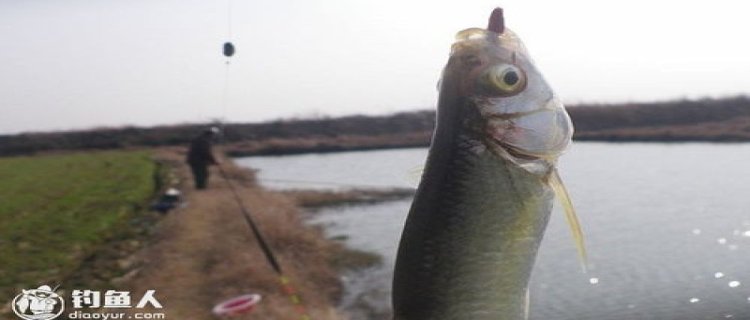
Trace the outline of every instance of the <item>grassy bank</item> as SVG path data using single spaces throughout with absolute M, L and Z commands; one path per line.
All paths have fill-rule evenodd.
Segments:
M 0 289 L 0 301 L 8 300 L 18 288 L 26 288 L 43 283 L 58 283 L 77 269 L 84 258 L 91 254 L 102 242 L 125 224 L 130 216 L 144 208 L 156 189 L 155 176 L 158 167 L 146 152 L 119 151 L 26 157 L 0 158 Z

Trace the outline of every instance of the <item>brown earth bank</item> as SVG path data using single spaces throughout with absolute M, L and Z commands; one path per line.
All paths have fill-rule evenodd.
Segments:
M 185 145 L 199 132 L 212 125 L 219 125 L 223 130 L 222 140 L 230 155 L 268 155 L 313 152 L 326 152 L 427 146 L 435 123 L 435 112 L 425 110 L 382 116 L 350 116 L 335 118 L 295 119 L 280 120 L 258 123 L 210 123 L 188 124 L 142 128 L 138 127 L 102 128 L 78 131 L 0 135 L 0 155 L 30 154 L 52 150 L 80 150 Z M 739 96 L 725 98 L 613 104 L 581 104 L 567 106 L 576 128 L 574 139 L 594 141 L 646 141 L 663 142 L 686 141 L 704 141 L 719 142 L 750 141 L 750 97 Z
M 264 299 L 246 319 L 302 319 L 299 310 L 282 287 L 278 276 L 269 265 L 241 214 L 239 206 L 231 194 L 230 183 L 237 189 L 244 205 L 249 209 L 278 259 L 282 269 L 300 295 L 303 305 L 311 319 L 344 319 L 334 308 L 342 289 L 337 274 L 338 268 L 351 267 L 362 261 L 351 261 L 352 257 L 358 257 L 360 253 L 348 251 L 339 244 L 325 239 L 320 230 L 304 225 L 298 205 L 299 201 L 290 196 L 265 190 L 256 185 L 252 172 L 238 168 L 225 159 L 222 166 L 230 181 L 222 179 L 216 167 L 212 168 L 210 184 L 208 190 L 194 190 L 190 184 L 188 169 L 182 163 L 184 149 L 159 151 L 159 158 L 169 159 L 181 181 L 179 185 L 183 191 L 187 206 L 172 211 L 157 225 L 148 245 L 133 257 L 135 268 L 122 285 L 137 296 L 151 289 L 157 290 L 157 297 L 165 308 L 158 310 L 144 310 L 165 313 L 168 319 L 217 319 L 210 311 L 214 305 L 224 300 L 247 293 L 260 293 Z

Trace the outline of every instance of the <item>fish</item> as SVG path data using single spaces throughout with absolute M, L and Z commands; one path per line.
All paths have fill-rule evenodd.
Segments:
M 574 129 L 563 104 L 537 68 L 519 37 L 505 26 L 502 8 L 497 8 L 492 13 L 487 29 L 471 28 L 458 33 L 438 86 L 437 120 L 423 172 L 403 230 L 397 253 L 392 286 L 393 320 L 527 319 L 529 310 L 528 286 L 533 266 L 549 220 L 555 196 L 560 199 L 584 264 L 586 256 L 582 230 L 569 196 L 556 169 L 557 160 L 570 144 Z

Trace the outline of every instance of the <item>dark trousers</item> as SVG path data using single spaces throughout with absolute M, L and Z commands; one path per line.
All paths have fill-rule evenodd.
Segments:
M 208 167 L 207 165 L 191 164 L 191 168 L 195 184 L 195 189 L 206 189 L 209 175 Z

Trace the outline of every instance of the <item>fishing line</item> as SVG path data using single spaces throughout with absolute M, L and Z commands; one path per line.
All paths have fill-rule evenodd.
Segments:
M 239 207 L 244 219 L 250 228 L 264 255 L 271 268 L 276 272 L 283 291 L 286 294 L 300 316 L 300 320 L 309 320 L 311 319 L 307 312 L 297 291 L 291 283 L 290 279 L 284 275 L 281 266 L 253 218 L 250 212 L 244 204 L 238 192 L 221 165 L 217 165 L 219 172 L 228 185 L 235 201 Z M 232 39 L 232 0 L 227 0 L 227 41 L 223 46 L 223 54 L 226 58 L 225 65 L 225 70 L 221 100 L 221 116 L 218 123 L 221 129 L 221 137 L 224 132 L 224 123 L 226 119 L 229 102 L 229 91 L 231 58 L 235 52 L 235 48 L 231 41 Z
M 227 114 L 228 101 L 229 85 L 230 61 L 228 57 L 225 66 L 225 72 L 222 91 L 221 100 L 221 109 L 222 111 L 220 119 L 220 123 L 223 130 L 223 122 L 226 120 Z
M 227 0 L 227 39 L 230 40 L 232 39 L 232 0 Z

